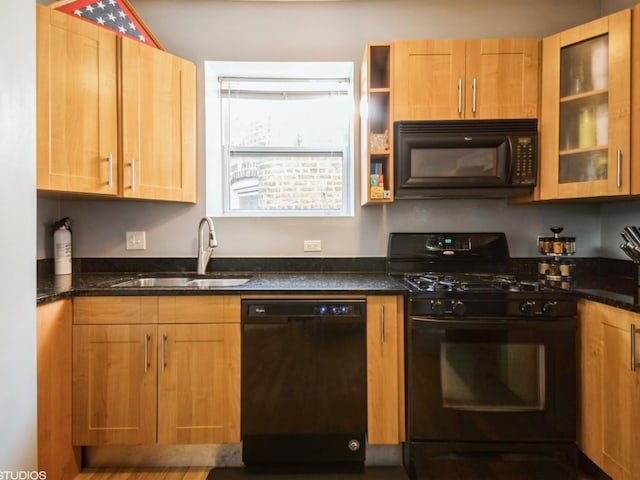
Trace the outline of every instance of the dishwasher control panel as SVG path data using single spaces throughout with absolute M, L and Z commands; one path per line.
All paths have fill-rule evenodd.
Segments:
M 365 317 L 366 313 L 366 300 L 306 300 L 270 299 L 265 301 L 257 300 L 244 300 L 242 306 L 242 317 L 243 321 L 254 319 L 267 318 L 274 319 L 278 318 L 283 319 L 289 318 L 312 317 Z
M 323 304 L 315 308 L 316 312 L 314 313 L 321 315 L 347 315 L 360 314 L 359 305 L 345 304 Z

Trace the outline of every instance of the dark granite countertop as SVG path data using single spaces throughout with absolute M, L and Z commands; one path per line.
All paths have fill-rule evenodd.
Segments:
M 292 295 L 297 294 L 366 295 L 400 295 L 405 293 L 405 289 L 400 283 L 383 273 L 310 273 L 306 272 L 292 273 L 260 273 L 246 272 L 245 276 L 252 276 L 248 282 L 240 286 L 207 288 L 203 287 L 161 287 L 117 288 L 112 285 L 128 280 L 147 276 L 186 276 L 184 272 L 174 274 L 167 272 L 162 274 L 118 273 L 84 273 L 60 276 L 50 275 L 38 275 L 37 303 L 42 304 L 70 296 L 97 295 L 184 295 L 248 294 L 281 294 Z M 239 272 L 234 272 L 233 276 L 244 276 Z M 214 272 L 207 277 L 216 277 Z
M 589 288 L 576 288 L 574 291 L 577 297 L 598 302 L 638 313 L 640 313 L 640 303 L 637 295 L 629 295 L 615 291 Z
M 216 270 L 206 276 L 227 275 L 238 276 L 249 275 L 253 278 L 244 285 L 231 287 L 203 288 L 194 287 L 186 288 L 112 288 L 113 284 L 135 278 L 147 276 L 195 276 L 195 259 L 75 259 L 74 272 L 82 272 L 66 276 L 54 276 L 48 261 L 39 261 L 37 303 L 41 304 L 67 297 L 83 295 L 167 295 L 266 294 L 348 294 L 363 295 L 390 294 L 394 295 L 407 293 L 403 285 L 384 273 L 384 258 L 324 259 L 215 259 Z M 629 261 L 606 259 L 577 259 L 577 281 L 568 288 L 576 297 L 591 300 L 640 313 L 640 301 L 638 276 L 638 266 Z M 515 259 L 511 267 L 513 273 L 521 277 L 537 278 L 537 258 L 527 259 Z
M 181 273 L 146 274 L 134 273 L 83 273 L 63 276 L 47 275 L 38 275 L 37 305 L 72 296 L 97 295 L 178 295 L 259 294 L 350 294 L 363 295 L 405 294 L 406 290 L 399 282 L 382 273 L 290 273 L 256 273 L 248 272 L 244 275 L 253 277 L 242 286 L 208 288 L 190 287 L 115 288 L 111 285 L 135 278 L 149 276 L 185 276 Z M 591 300 L 640 313 L 640 301 L 637 294 L 633 295 L 626 289 L 607 285 L 607 289 L 591 287 L 588 282 L 586 286 L 578 285 L 570 289 L 577 297 Z M 244 276 L 237 272 L 233 275 Z

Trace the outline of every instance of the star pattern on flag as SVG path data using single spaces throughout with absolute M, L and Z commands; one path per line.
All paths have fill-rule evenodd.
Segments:
M 116 0 L 99 0 L 81 8 L 75 9 L 72 14 L 91 21 L 127 36 L 138 40 L 142 42 L 147 42 L 145 35 L 137 29 L 134 23 L 120 7 Z

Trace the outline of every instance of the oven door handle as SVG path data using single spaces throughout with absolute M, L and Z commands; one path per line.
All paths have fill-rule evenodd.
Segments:
M 409 320 L 414 321 L 417 328 L 436 328 L 441 329 L 445 328 L 456 329 L 478 330 L 499 329 L 511 329 L 515 328 L 552 330 L 565 328 L 575 325 L 576 321 L 575 317 L 568 317 L 554 318 L 546 320 L 542 318 L 537 318 L 533 320 L 529 318 L 483 318 L 465 319 L 464 317 L 444 318 L 440 318 L 417 316 L 410 315 Z
M 410 320 L 416 321 L 422 324 L 428 325 L 429 324 L 436 326 L 472 326 L 481 328 L 488 325 L 493 326 L 499 325 L 500 326 L 505 326 L 521 323 L 530 325 L 532 322 L 525 320 L 509 320 L 508 323 L 503 318 L 484 318 L 480 321 L 477 319 L 466 319 L 462 317 L 440 318 L 416 316 L 410 316 Z

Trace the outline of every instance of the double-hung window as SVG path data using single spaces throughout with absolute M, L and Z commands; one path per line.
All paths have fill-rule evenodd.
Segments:
M 284 63 L 262 62 L 205 62 L 207 213 L 218 216 L 343 216 L 353 215 L 353 124 L 354 108 L 352 82 L 353 64 L 344 62 L 290 62 Z

